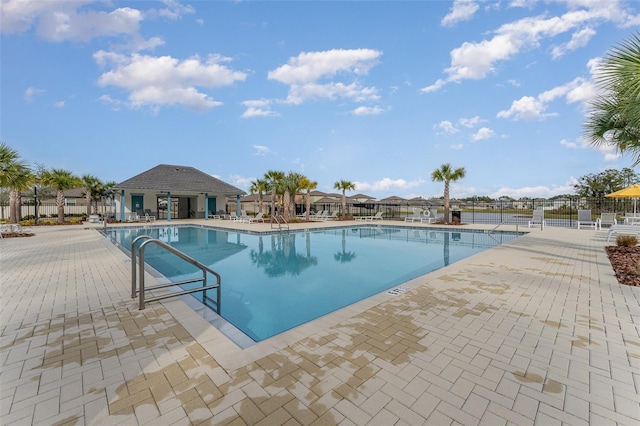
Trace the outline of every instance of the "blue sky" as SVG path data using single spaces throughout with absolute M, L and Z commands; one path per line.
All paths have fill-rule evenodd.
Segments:
M 611 168 L 631 167 L 632 159 L 609 149 L 591 147 L 582 138 L 588 103 L 598 92 L 593 80 L 600 58 L 616 44 L 628 39 L 640 25 L 640 3 L 633 1 L 318 1 L 157 1 L 47 1 L 1 0 L 0 140 L 15 149 L 28 161 L 119 182 L 159 164 L 190 165 L 245 190 L 268 170 L 296 171 L 317 182 L 320 191 L 334 192 L 333 183 L 343 179 L 356 183 L 356 191 L 380 199 L 389 196 L 442 196 L 442 183 L 431 182 L 430 173 L 445 163 L 466 169 L 466 178 L 451 185 L 451 197 L 483 196 L 542 197 L 571 193 L 576 178 Z

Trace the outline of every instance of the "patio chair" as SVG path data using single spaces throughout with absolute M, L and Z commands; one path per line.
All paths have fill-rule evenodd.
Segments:
M 589 208 L 584 210 L 578 210 L 577 228 L 581 230 L 581 226 L 588 226 L 593 228 L 594 230 L 597 229 L 597 221 L 594 221 L 592 217 L 591 211 Z
M 414 215 L 405 217 L 404 220 L 406 222 L 412 222 L 417 221 L 422 222 L 422 216 L 421 209 L 419 208 L 413 208 L 413 214 Z
M 636 236 L 640 235 L 640 225 L 616 224 L 610 226 L 607 236 L 607 242 L 609 241 L 612 235 L 636 235 Z
M 241 210 L 241 212 L 240 216 L 233 216 L 233 215 L 229 218 L 233 221 L 238 222 L 244 222 L 249 220 L 249 216 L 247 214 L 245 210 Z
M 338 219 L 337 214 L 338 216 L 338 211 L 336 210 L 337 211 L 333 211 L 331 215 L 324 216 L 321 220 L 325 221 L 332 220 L 336 220 Z
M 601 217 L 597 219 L 598 223 L 598 229 L 602 229 L 603 225 L 607 226 L 611 226 L 617 224 L 616 213 L 601 213 Z
M 530 228 L 535 225 L 547 226 L 546 225 L 546 221 L 544 218 L 544 210 L 542 209 L 535 209 L 533 212 L 532 217 L 528 222 L 528 227 Z
M 380 211 L 375 214 L 377 215 L 367 217 L 366 221 L 367 220 L 371 221 L 378 220 L 383 220 L 383 213 L 384 212 Z
M 249 217 L 246 222 L 249 223 L 260 222 L 264 223 L 265 221 L 266 220 L 262 217 L 265 215 L 261 212 L 260 212 L 254 217 Z
M 429 208 L 430 217 L 433 218 L 433 222 L 438 222 L 444 220 L 444 213 L 440 214 L 437 212 L 437 208 L 431 208 L 430 210 Z

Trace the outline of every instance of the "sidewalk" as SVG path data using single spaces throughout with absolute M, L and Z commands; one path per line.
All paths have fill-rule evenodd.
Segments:
M 35 237 L 0 240 L 1 323 L 0 360 L 0 425 L 128 424 L 265 424 L 447 425 L 508 424 L 640 424 L 640 289 L 618 284 L 605 253 L 606 231 L 555 228 L 537 229 L 513 242 L 487 251 L 407 283 L 408 292 L 394 296 L 384 293 L 242 351 L 178 299 L 148 305 L 142 312 L 130 297 L 130 260 L 95 231 L 83 226 L 34 228 Z M 199 223 L 218 227 L 222 220 Z M 261 224 L 250 224 L 252 230 L 264 229 Z

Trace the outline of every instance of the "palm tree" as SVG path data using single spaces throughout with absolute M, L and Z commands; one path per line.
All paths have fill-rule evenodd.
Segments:
M 284 193 L 284 199 L 285 207 L 284 205 L 285 218 L 287 221 L 291 217 L 295 217 L 295 196 L 301 190 L 300 184 L 301 180 L 305 177 L 302 174 L 294 172 L 289 172 L 282 181 Z
M 263 212 L 263 194 L 267 192 L 268 188 L 268 182 L 264 179 L 256 179 L 255 181 L 251 181 L 251 186 L 250 184 L 249 190 L 251 194 L 258 194 L 259 212 Z
M 464 168 L 458 168 L 454 170 L 452 169 L 450 163 L 442 164 L 439 169 L 434 170 L 431 174 L 432 181 L 444 182 L 444 219 L 446 225 L 449 222 L 450 187 L 450 181 L 456 181 L 465 177 L 466 172 Z
M 0 187 L 10 189 L 10 223 L 17 223 L 21 215 L 21 208 L 20 204 L 21 195 L 21 191 L 27 189 L 31 182 L 33 177 L 30 169 L 25 161 L 21 159 L 18 152 L 4 143 L 0 143 Z
M 268 188 L 271 192 L 272 196 L 271 205 L 271 216 L 275 215 L 276 196 L 281 186 L 281 181 L 284 179 L 285 173 L 280 171 L 270 170 L 265 173 L 264 178 L 267 183 Z
M 86 174 L 81 177 L 82 183 L 85 189 L 84 193 L 87 203 L 87 216 L 92 214 L 97 214 L 97 201 L 100 197 L 100 193 L 102 182 L 96 177 L 90 174 Z M 96 200 L 96 206 L 92 213 L 93 201 Z
M 311 201 L 310 194 L 311 191 L 317 188 L 318 183 L 316 181 L 312 181 L 306 177 L 302 178 L 300 183 L 300 187 L 302 190 L 306 190 L 305 199 L 305 205 L 306 211 L 305 216 L 305 220 L 309 222 L 310 216 Z
M 356 190 L 356 185 L 349 181 L 341 180 L 334 183 L 334 189 L 342 190 L 342 218 L 344 219 L 346 216 L 346 190 Z
M 595 99 L 591 104 L 591 111 L 585 124 L 586 136 L 594 146 L 605 145 L 613 145 L 621 153 L 630 152 L 634 158 L 633 166 L 640 164 L 640 32 L 629 40 L 620 44 L 612 49 L 604 59 L 596 79 L 601 89 L 605 94 Z
M 58 224 L 64 224 L 64 191 L 70 189 L 79 187 L 82 183 L 81 179 L 74 175 L 69 171 L 61 169 L 54 169 L 46 172 L 43 179 L 44 184 L 52 187 L 57 191 L 56 202 L 58 213 Z

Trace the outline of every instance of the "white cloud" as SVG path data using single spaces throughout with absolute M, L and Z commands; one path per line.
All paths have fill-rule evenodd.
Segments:
M 575 191 L 574 185 L 578 182 L 573 176 L 569 181 L 562 185 L 554 186 L 550 187 L 546 186 L 533 186 L 517 188 L 503 187 L 488 195 L 492 198 L 498 198 L 506 196 L 518 199 L 525 197 L 532 198 L 549 198 L 560 195 L 569 194 L 573 194 Z
M 513 101 L 511 107 L 507 110 L 499 111 L 497 115 L 498 118 L 511 118 L 528 120 L 543 119 L 549 116 L 549 114 L 545 114 L 546 106 L 542 101 L 530 96 L 525 96 L 520 99 Z
M 464 145 L 460 143 L 456 144 L 454 144 L 450 145 L 450 148 L 454 150 L 462 150 L 464 147 Z
M 366 192 L 367 191 L 380 191 L 399 190 L 403 190 L 414 187 L 418 186 L 424 183 L 424 180 L 420 179 L 411 181 L 407 181 L 403 179 L 398 179 L 384 178 L 380 180 L 372 183 L 362 182 L 354 182 L 358 191 Z
M 264 117 L 275 116 L 280 115 L 271 109 L 272 102 L 270 100 L 262 99 L 260 100 L 251 100 L 243 101 L 242 104 L 247 107 L 247 108 L 240 118 Z
M 64 108 L 65 106 L 65 101 L 59 101 L 54 103 L 54 107 L 59 108 Z
M 575 50 L 582 47 L 586 46 L 591 39 L 596 33 L 596 31 L 589 27 L 580 30 L 574 33 L 570 41 L 566 43 L 559 45 L 552 49 L 552 57 L 555 59 L 559 58 L 563 56 L 569 51 Z
M 233 183 L 231 184 L 237 187 L 248 191 L 248 189 L 251 185 L 255 178 L 241 176 L 239 175 L 230 175 L 228 179 L 223 179 L 217 176 L 214 176 L 214 177 Z
M 254 148 L 254 155 L 263 156 L 264 156 L 272 151 L 266 146 L 262 145 L 255 145 L 255 144 L 251 146 Z
M 479 8 L 478 4 L 474 1 L 468 0 L 455 0 L 449 12 L 441 21 L 441 26 L 453 26 L 459 22 L 470 20 Z
M 355 109 L 351 112 L 354 115 L 360 116 L 373 115 L 378 115 L 385 111 L 380 107 L 379 106 L 371 107 L 360 106 Z
M 377 65 L 381 52 L 370 49 L 334 49 L 329 51 L 311 52 L 305 52 L 289 59 L 288 63 L 268 73 L 268 79 L 278 81 L 290 86 L 287 103 L 300 104 L 310 99 L 327 99 L 344 98 L 359 102 L 370 100 L 379 100 L 377 88 L 361 87 L 358 81 L 347 83 L 336 81 L 324 82 L 338 77 L 360 76 L 366 75 L 371 67 Z
M 165 8 L 159 9 L 151 9 L 146 12 L 130 7 L 123 7 L 107 10 L 84 10 L 87 5 L 113 6 L 110 2 L 99 3 L 92 0 L 56 1 L 50 0 L 44 1 L 2 0 L 2 14 L 0 14 L 0 30 L 4 33 L 18 33 L 25 32 L 35 27 L 37 34 L 44 39 L 61 42 L 69 40 L 86 42 L 97 37 L 114 37 L 124 35 L 140 39 L 139 31 L 141 22 L 147 17 L 161 17 L 171 19 L 176 19 L 188 13 L 193 13 L 191 6 L 185 6 L 174 0 L 164 0 Z
M 447 120 L 443 120 L 433 127 L 435 127 L 441 129 L 444 133 L 449 134 L 454 134 L 458 132 L 459 131 L 453 124 L 453 123 Z
M 463 126 L 468 128 L 472 128 L 482 122 L 483 122 L 487 121 L 482 119 L 479 116 L 475 116 L 471 118 L 461 118 L 458 120 L 459 124 Z
M 578 146 L 576 142 L 569 141 L 565 139 L 562 139 L 560 142 L 561 145 L 568 148 L 572 148 L 573 149 L 578 147 Z
M 592 79 L 586 79 L 582 77 L 578 77 L 571 81 L 563 85 L 555 87 L 539 94 L 537 97 L 525 96 L 518 100 L 513 101 L 511 107 L 507 110 L 498 111 L 497 118 L 508 118 L 528 120 L 541 120 L 558 114 L 546 112 L 549 104 L 559 98 L 564 98 L 566 103 L 580 103 L 582 108 L 586 108 L 591 100 L 597 96 L 598 90 L 596 85 L 593 79 L 593 75 L 597 72 L 599 61 L 598 59 L 592 59 L 587 64 Z
M 537 48 L 542 40 L 549 39 L 578 28 L 590 28 L 579 30 L 575 33 L 572 42 L 565 45 L 565 49 L 579 47 L 580 43 L 586 43 L 591 35 L 592 28 L 605 22 L 612 22 L 621 24 L 637 19 L 619 7 L 621 3 L 588 1 L 586 2 L 568 2 L 569 11 L 562 15 L 549 17 L 545 16 L 528 17 L 500 26 L 494 33 L 493 37 L 479 42 L 465 42 L 450 52 L 451 64 L 445 71 L 448 76 L 444 79 L 438 79 L 434 84 L 424 87 L 421 91 L 426 93 L 436 91 L 448 83 L 469 79 L 482 79 L 494 71 L 498 62 L 509 60 L 523 49 L 532 48 Z
M 31 102 L 36 96 L 41 94 L 45 92 L 45 91 L 46 90 L 33 87 L 30 87 L 25 90 L 24 95 L 24 100 L 27 102 Z
M 112 69 L 102 74 L 97 81 L 101 87 L 113 86 L 128 91 L 128 103 L 131 108 L 148 107 L 157 109 L 163 106 L 174 105 L 181 105 L 193 110 L 203 111 L 221 105 L 221 102 L 215 101 L 207 94 L 199 92 L 196 87 L 214 88 L 228 86 L 237 81 L 243 81 L 246 77 L 245 73 L 234 71 L 222 64 L 230 59 L 215 55 L 211 55 L 204 61 L 196 56 L 181 61 L 169 56 L 156 57 L 147 55 L 133 54 L 129 56 L 110 52 L 99 51 L 94 54 L 94 58 L 100 66 L 113 65 Z
M 471 135 L 471 140 L 473 141 L 477 141 L 492 138 L 495 134 L 495 133 L 492 129 L 485 127 L 481 127 L 475 134 Z

